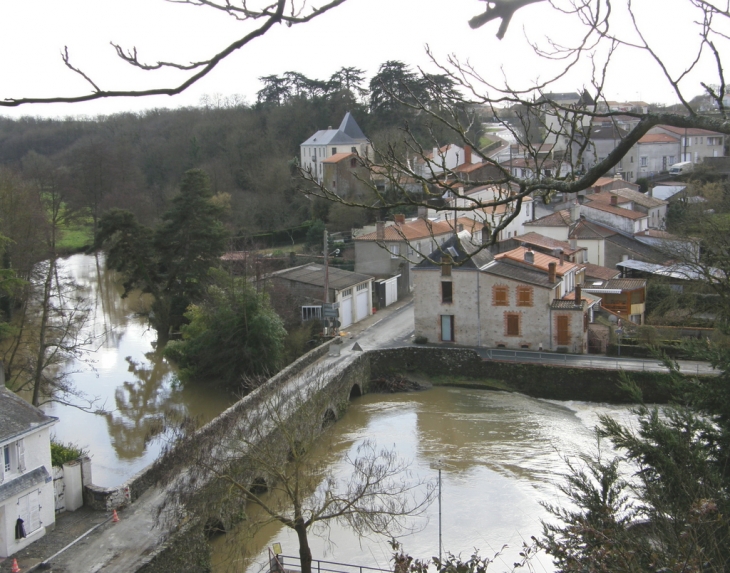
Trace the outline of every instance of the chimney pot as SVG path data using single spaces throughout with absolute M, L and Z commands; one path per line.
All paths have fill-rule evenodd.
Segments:
M 470 146 L 466 145 L 464 149 L 464 163 L 468 165 L 472 163 L 472 150 Z
M 582 296 L 582 288 L 580 285 L 576 285 L 575 290 L 575 305 L 578 306 L 582 304 L 581 300 Z
M 525 251 L 524 256 L 524 260 L 525 262 L 530 264 L 534 264 L 534 252 L 529 249 Z
M 403 214 L 396 214 L 395 213 L 394 218 L 395 223 L 401 225 L 405 224 L 405 215 Z
M 376 239 L 380 241 L 384 240 L 385 236 L 385 223 L 382 221 L 377 221 L 376 224 Z
M 617 206 L 618 204 L 618 196 L 616 195 L 611 195 L 610 202 L 611 205 L 613 206 Z

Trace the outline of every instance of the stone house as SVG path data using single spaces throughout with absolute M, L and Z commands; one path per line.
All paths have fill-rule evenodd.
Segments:
M 370 184 L 370 172 L 367 166 L 356 153 L 338 153 L 320 161 L 323 170 L 322 183 L 330 190 L 342 198 L 361 201 L 371 193 Z
M 372 146 L 350 112 L 347 111 L 338 129 L 329 128 L 325 130 L 319 130 L 313 135 L 300 145 L 300 165 L 303 170 L 312 174 L 313 178 L 320 184 L 326 181 L 324 177 L 323 160 L 342 153 L 353 153 L 361 158 L 372 159 Z
M 51 464 L 50 429 L 58 420 L 47 415 L 4 387 L 4 377 L 0 376 L 0 470 L 0 557 L 8 557 L 40 538 L 55 526 L 54 489 Z
M 652 196 L 627 188 L 619 188 L 586 196 L 586 203 L 583 204 L 589 206 L 595 202 L 600 202 L 606 204 L 616 204 L 621 207 L 645 214 L 648 218 L 647 224 L 649 229 L 663 229 L 665 225 L 668 202 Z
M 701 163 L 705 158 L 716 157 L 721 157 L 725 155 L 724 148 L 727 135 L 721 133 L 697 128 L 681 128 L 664 125 L 659 125 L 650 129 L 648 134 L 665 134 L 675 138 L 674 149 L 670 154 L 678 160 L 675 162 L 690 161 L 694 163 Z
M 434 253 L 413 269 L 416 285 L 414 299 L 415 333 L 433 342 L 454 343 L 462 345 L 520 349 L 539 349 L 582 353 L 587 351 L 588 325 L 592 318 L 592 309 L 599 299 L 584 296 L 576 285 L 582 278 L 578 275 L 582 271 L 578 265 L 522 247 L 493 257 L 485 250 L 479 251 L 468 233 L 461 233 L 445 243 L 442 250 Z
M 354 238 L 355 252 L 355 272 L 371 275 L 379 279 L 385 279 L 398 276 L 398 296 L 402 297 L 408 295 L 413 287 L 413 278 L 410 270 L 430 253 L 436 250 L 455 234 L 454 220 L 433 220 L 422 217 L 408 220 L 402 215 L 396 215 L 394 223 L 390 225 L 380 222 L 376 224 L 376 231 L 360 235 Z M 483 225 L 469 218 L 463 217 L 456 220 L 456 230 L 463 228 L 480 237 Z
M 611 195 L 609 202 L 605 203 L 601 201 L 589 201 L 581 206 L 581 212 L 587 219 L 623 232 L 632 235 L 649 228 L 649 219 L 648 215 L 619 205 L 619 198 L 615 195 Z

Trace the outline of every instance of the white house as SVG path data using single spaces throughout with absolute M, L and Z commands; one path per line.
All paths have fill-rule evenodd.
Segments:
M 350 112 L 347 111 L 338 129 L 320 130 L 300 145 L 300 165 L 303 170 L 311 173 L 318 182 L 322 183 L 324 175 L 322 161 L 340 153 L 353 153 L 362 158 L 372 158 L 372 146 Z
M 47 529 L 53 529 L 55 521 L 54 491 L 51 462 L 50 439 L 50 429 L 58 420 L 45 414 L 5 388 L 3 383 L 0 387 L 0 557 L 10 556 L 44 535 Z
M 648 218 L 647 224 L 648 228 L 657 229 L 664 229 L 668 202 L 628 188 L 622 188 L 588 195 L 585 198 L 587 202 L 583 204 L 589 206 L 593 203 L 600 202 L 607 204 L 616 204 L 621 207 L 645 214 Z

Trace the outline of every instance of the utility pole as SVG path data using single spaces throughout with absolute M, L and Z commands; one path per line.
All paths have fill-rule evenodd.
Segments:
M 325 277 L 324 278 L 324 302 L 329 304 L 328 271 L 328 234 L 326 228 L 323 233 L 323 244 L 324 266 Z

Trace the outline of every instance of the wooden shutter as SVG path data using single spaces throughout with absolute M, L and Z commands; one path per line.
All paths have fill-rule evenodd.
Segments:
M 518 314 L 507 314 L 507 336 L 519 336 L 520 333 L 519 328 L 519 318 L 520 318 Z
M 17 451 L 18 467 L 18 471 L 22 473 L 26 470 L 25 458 L 24 441 L 25 440 L 21 439 L 16 442 Z
M 494 305 L 501 306 L 508 306 L 508 291 L 506 287 L 495 287 L 494 292 Z
M 569 316 L 557 316 L 557 345 L 567 345 L 570 343 L 569 328 Z

